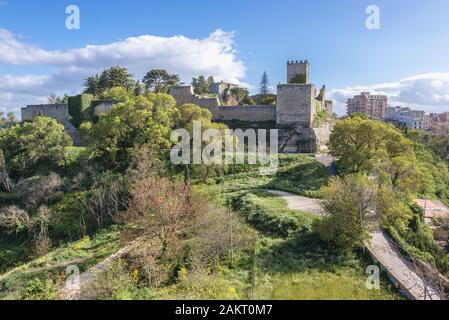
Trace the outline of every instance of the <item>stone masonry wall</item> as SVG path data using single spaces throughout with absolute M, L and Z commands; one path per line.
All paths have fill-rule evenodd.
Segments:
M 308 84 L 309 82 L 309 75 L 310 71 L 309 68 L 309 63 L 306 61 L 291 61 L 287 62 L 287 83 L 291 83 L 292 79 L 298 76 L 299 75 L 303 75 L 304 77 L 304 84 Z
M 315 98 L 316 94 L 316 90 L 315 86 L 311 84 L 307 85 L 293 84 L 282 84 L 278 86 L 277 111 L 277 124 L 281 126 L 289 126 L 310 127 L 316 114 Z
M 272 105 L 259 105 L 257 106 L 222 106 L 213 111 L 214 120 L 225 121 L 239 120 L 242 121 L 254 122 L 276 121 L 276 106 Z
M 22 108 L 21 111 L 22 121 L 32 121 L 36 117 L 41 115 L 53 118 L 57 120 L 58 122 L 63 123 L 70 119 L 69 111 L 67 104 L 49 104 L 45 105 L 30 105 L 25 108 Z
M 247 121 L 276 121 L 276 106 L 271 105 L 251 106 L 220 106 L 219 98 L 202 98 L 195 95 L 191 86 L 182 86 L 180 87 L 174 87 L 170 88 L 170 93 L 175 99 L 178 105 L 189 103 L 195 104 L 201 107 L 209 110 L 212 114 L 214 120 L 223 121 L 230 121 L 234 120 Z

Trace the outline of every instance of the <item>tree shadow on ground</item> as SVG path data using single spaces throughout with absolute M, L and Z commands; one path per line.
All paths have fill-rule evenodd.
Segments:
M 285 240 L 281 240 L 270 245 L 264 246 L 260 251 L 257 257 L 260 268 L 275 273 L 284 273 L 305 272 L 309 270 L 317 270 L 325 272 L 334 272 L 340 267 L 360 268 L 360 262 L 355 253 L 348 252 L 342 253 L 335 250 L 319 239 L 318 235 L 312 232 L 298 233 L 291 238 Z
M 328 182 L 329 176 L 327 169 L 321 164 L 317 162 L 308 163 L 300 164 L 278 172 L 276 177 L 266 185 L 266 188 L 270 189 L 275 189 L 292 192 L 302 195 L 316 195 L 320 188 Z

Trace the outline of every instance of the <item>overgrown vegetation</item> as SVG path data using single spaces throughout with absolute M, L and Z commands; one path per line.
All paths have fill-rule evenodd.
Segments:
M 214 129 L 224 132 L 227 126 L 213 122 L 211 113 L 194 105 L 177 106 L 173 98 L 165 93 L 169 86 L 180 81 L 177 77 L 161 70 L 150 71 L 144 79 L 145 88 L 131 80 L 129 73 L 120 68 L 113 68 L 87 81 L 85 90 L 98 98 L 120 101 L 110 111 L 94 119 L 91 115 L 92 101 L 81 107 L 77 119 L 85 138 L 86 148 L 74 148 L 62 125 L 51 119 L 38 116 L 33 122 L 11 125 L 0 133 L 0 299 L 57 299 L 67 276 L 64 268 L 76 264 L 82 273 L 130 243 L 138 243 L 83 289 L 82 299 L 394 299 L 398 296 L 384 283 L 381 291 L 368 291 L 364 284 L 364 267 L 369 263 L 359 250 L 368 224 L 358 224 L 357 216 L 368 222 L 374 202 L 381 217 L 376 223 L 387 229 L 403 248 L 447 271 L 447 255 L 436 246 L 420 212 L 411 204 L 417 194 L 446 199 L 449 174 L 446 166 L 421 144 L 407 138 L 390 126 L 356 117 L 337 123 L 330 145 L 342 177 L 330 179 L 326 168 L 310 155 L 281 155 L 278 172 L 271 176 L 260 175 L 261 165 L 174 165 L 169 161 L 170 135 L 174 128 L 182 128 L 192 133 L 192 121 L 200 121 L 203 130 Z M 267 193 L 269 189 L 282 190 L 309 197 L 322 199 L 330 216 L 324 217 L 289 209 L 283 199 Z
M 361 245 L 360 240 L 364 233 L 363 215 L 375 220 L 382 228 L 386 229 L 397 243 L 407 254 L 424 260 L 437 267 L 442 273 L 449 274 L 449 255 L 435 242 L 432 232 L 425 223 L 423 212 L 415 204 L 415 199 L 420 196 L 447 201 L 447 192 L 449 185 L 448 167 L 424 147 L 417 139 L 411 140 L 391 125 L 356 115 L 336 124 L 330 143 L 331 151 L 338 159 L 337 164 L 340 174 L 347 177 L 337 178 L 327 187 L 323 189 L 326 209 L 331 215 L 323 226 L 322 237 L 332 242 L 349 245 Z M 346 233 L 352 222 L 354 232 Z

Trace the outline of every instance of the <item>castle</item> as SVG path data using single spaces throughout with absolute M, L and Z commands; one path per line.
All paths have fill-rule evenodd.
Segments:
M 318 93 L 315 85 L 309 83 L 310 75 L 310 63 L 306 61 L 287 61 L 287 83 L 277 85 L 277 100 L 275 105 L 239 105 L 235 99 L 230 98 L 230 91 L 238 87 L 237 85 L 220 82 L 210 86 L 208 95 L 200 96 L 194 94 L 193 86 L 172 86 L 169 91 L 179 106 L 188 103 L 195 104 L 210 111 L 214 121 L 223 122 L 233 129 L 261 128 L 266 129 L 279 129 L 279 140 L 280 152 L 287 153 L 314 153 L 326 147 L 332 128 L 332 122 L 316 123 L 316 116 L 325 113 L 332 114 L 332 101 L 326 100 L 326 91 L 324 85 Z M 72 137 L 77 145 L 82 144 L 79 133 L 72 124 L 77 114 L 89 108 L 94 109 L 94 115 L 110 110 L 117 101 L 94 100 L 91 95 L 81 95 L 74 97 L 69 97 L 69 104 L 31 105 L 22 109 L 22 121 L 29 121 L 40 115 L 54 118 L 65 125 L 67 131 Z
M 169 92 L 175 99 L 178 105 L 189 103 L 195 104 L 210 111 L 213 116 L 213 120 L 226 123 L 233 129 L 245 127 L 250 128 L 264 128 L 279 129 L 281 152 L 290 153 L 313 153 L 324 148 L 328 142 L 332 127 L 332 123 L 315 124 L 315 117 L 321 112 L 333 113 L 333 102 L 325 99 L 325 87 L 323 86 L 318 95 L 315 85 L 309 83 L 310 75 L 310 63 L 306 61 L 287 61 L 287 83 L 277 85 L 277 100 L 276 105 L 222 105 L 221 91 L 215 89 L 218 85 L 211 86 L 210 93 L 218 93 L 215 97 L 206 97 L 195 95 L 192 86 L 179 86 L 171 87 Z

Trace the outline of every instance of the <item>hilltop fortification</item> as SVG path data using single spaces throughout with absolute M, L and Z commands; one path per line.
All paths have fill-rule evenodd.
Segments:
M 306 61 L 287 61 L 287 78 L 285 84 L 279 84 L 277 88 L 277 100 L 276 105 L 224 105 L 219 96 L 211 97 L 204 97 L 195 95 L 192 86 L 176 86 L 171 88 L 169 93 L 174 97 L 179 105 L 192 103 L 209 110 L 212 114 L 214 120 L 224 122 L 232 127 L 271 128 L 280 129 L 280 139 L 279 144 L 282 148 L 280 152 L 293 152 L 312 153 L 326 147 L 332 127 L 331 123 L 323 123 L 318 126 L 314 124 L 316 116 L 323 111 L 332 114 L 332 101 L 326 100 L 324 85 L 318 93 L 315 85 L 309 83 L 310 75 L 310 63 Z

